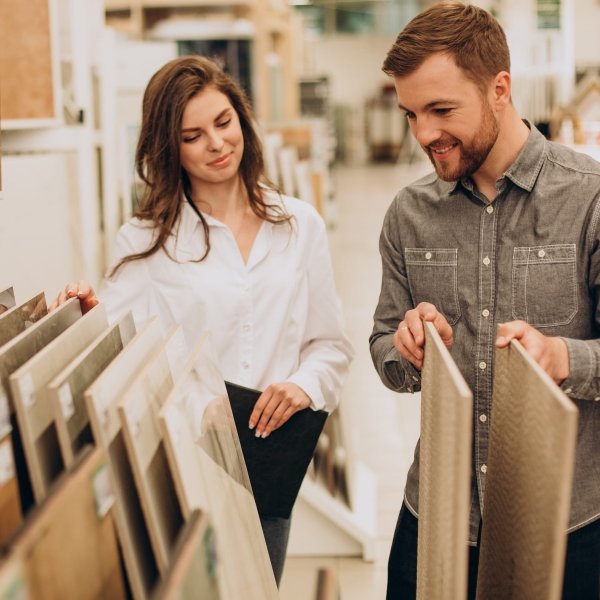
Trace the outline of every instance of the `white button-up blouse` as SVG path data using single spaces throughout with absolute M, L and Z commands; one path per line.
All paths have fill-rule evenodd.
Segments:
M 150 315 L 157 315 L 165 333 L 175 324 L 181 324 L 189 348 L 204 331 L 209 331 L 225 380 L 261 390 L 275 382 L 292 381 L 302 388 L 311 399 L 313 408 L 331 411 L 336 407 L 353 353 L 351 346 L 343 331 L 340 307 L 336 293 L 325 225 L 321 217 L 310 204 L 294 198 L 269 193 L 267 203 L 280 203 L 293 218 L 289 223 L 262 223 L 246 263 L 244 263 L 231 229 L 208 214 L 203 214 L 209 226 L 211 250 L 203 261 L 195 263 L 205 252 L 205 238 L 201 223 L 191 206 L 184 199 L 177 229 L 167 242 L 168 256 L 162 249 L 147 258 L 126 263 L 113 277 L 104 280 L 98 295 L 113 318 L 130 308 L 138 328 Z M 121 227 L 118 235 L 113 265 L 125 256 L 143 251 L 151 245 L 156 230 L 147 222 L 134 218 Z

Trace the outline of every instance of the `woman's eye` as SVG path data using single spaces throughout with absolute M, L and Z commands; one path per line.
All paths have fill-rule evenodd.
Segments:
M 192 136 L 184 137 L 182 138 L 184 143 L 190 143 L 195 141 L 201 136 L 197 135 Z
M 220 128 L 226 127 L 230 124 L 231 120 L 232 119 L 228 119 L 224 121 L 220 121 L 222 122 L 218 123 L 218 127 L 222 127 Z

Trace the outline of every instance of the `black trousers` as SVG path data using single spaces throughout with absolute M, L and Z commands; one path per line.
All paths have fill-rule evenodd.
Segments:
M 562 600 L 600 600 L 600 519 L 592 523 L 568 535 Z M 403 503 L 398 519 L 391 547 L 388 565 L 388 580 L 386 600 L 408 600 L 416 598 L 417 558 L 418 521 Z M 479 549 L 470 545 L 468 560 L 468 600 L 475 600 Z

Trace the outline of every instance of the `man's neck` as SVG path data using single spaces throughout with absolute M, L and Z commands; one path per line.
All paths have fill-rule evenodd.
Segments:
M 491 201 L 497 196 L 496 183 L 514 162 L 524 146 L 528 138 L 530 130 L 517 113 L 512 105 L 505 114 L 501 123 L 498 137 L 484 164 L 473 174 L 472 178 L 479 191 Z

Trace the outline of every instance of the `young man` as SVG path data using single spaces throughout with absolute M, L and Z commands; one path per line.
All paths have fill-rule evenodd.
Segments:
M 372 358 L 384 385 L 400 392 L 419 391 L 424 349 L 424 320 L 433 322 L 474 393 L 474 448 L 470 524 L 470 596 L 474 597 L 478 553 L 476 547 L 486 480 L 494 350 L 517 338 L 579 408 L 579 426 L 564 583 L 564 598 L 598 599 L 600 536 L 600 325 L 600 163 L 546 139 L 529 123 L 521 119 L 511 101 L 510 59 L 505 34 L 492 16 L 483 9 L 457 2 L 442 2 L 420 14 L 399 34 L 382 68 L 394 80 L 400 110 L 405 112 L 412 133 L 430 159 L 436 172 L 401 190 L 387 211 L 379 243 L 383 268 L 382 287 L 370 342 Z M 418 447 L 407 479 L 404 504 L 399 517 L 389 559 L 388 599 L 403 599 L 415 596 L 419 465 Z

